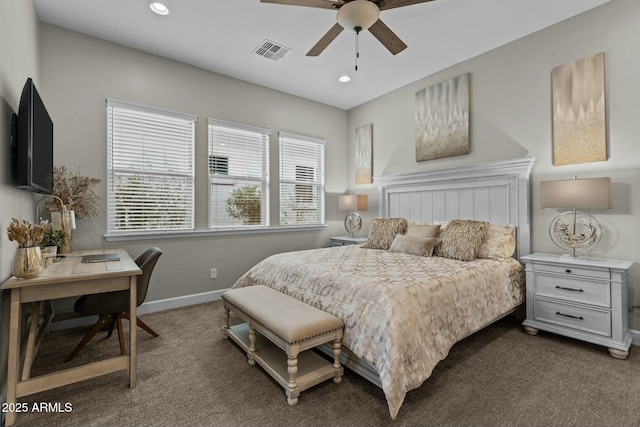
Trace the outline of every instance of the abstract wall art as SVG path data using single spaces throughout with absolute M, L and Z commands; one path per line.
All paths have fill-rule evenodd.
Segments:
M 368 124 L 356 128 L 356 144 L 355 167 L 355 184 L 368 184 L 373 182 L 372 177 L 372 153 L 373 131 L 373 124 Z
M 602 161 L 607 161 L 606 122 L 605 93 L 605 71 L 604 52 L 595 55 L 577 60 L 557 67 L 552 70 L 553 140 L 553 165 L 557 166 Z
M 469 154 L 469 74 L 465 74 L 417 92 L 415 96 L 416 147 L 416 161 L 421 161 L 465 154 Z

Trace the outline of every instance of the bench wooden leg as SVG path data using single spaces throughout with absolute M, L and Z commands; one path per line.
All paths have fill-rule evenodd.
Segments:
M 295 406 L 298 402 L 298 397 L 300 393 L 297 385 L 296 381 L 298 370 L 298 366 L 297 353 L 293 354 L 287 354 L 288 359 L 287 361 L 289 380 L 287 386 L 287 401 L 290 406 Z
M 340 383 L 342 380 L 342 376 L 343 370 L 340 363 L 341 349 L 341 338 L 334 340 L 333 345 L 333 351 L 334 361 L 333 366 L 335 373 L 335 375 L 333 379 L 334 383 Z
M 228 339 L 229 337 L 227 331 L 228 331 L 230 327 L 229 323 L 230 319 L 230 309 L 225 306 L 223 306 L 223 314 L 224 320 L 223 331 L 224 329 L 223 335 L 223 339 Z
M 255 362 L 254 358 L 256 351 L 256 346 L 255 348 L 256 341 L 255 328 L 249 326 L 249 350 L 247 355 L 248 359 L 248 363 L 250 366 L 254 366 L 256 362 Z

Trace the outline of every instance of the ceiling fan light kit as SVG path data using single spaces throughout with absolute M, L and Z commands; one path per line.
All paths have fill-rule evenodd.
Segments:
M 376 4 L 368 0 L 355 0 L 343 5 L 337 12 L 337 21 L 344 29 L 351 30 L 358 32 L 369 29 L 379 18 L 380 10 Z

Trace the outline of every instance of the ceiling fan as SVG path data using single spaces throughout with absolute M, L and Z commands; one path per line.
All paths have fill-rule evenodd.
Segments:
M 428 2 L 434 0 L 260 0 L 260 2 L 311 7 L 337 10 L 337 23 L 308 51 L 307 56 L 318 56 L 344 29 L 353 30 L 358 34 L 362 31 L 368 29 L 394 56 L 408 47 L 396 34 L 379 19 L 380 11 L 399 7 Z

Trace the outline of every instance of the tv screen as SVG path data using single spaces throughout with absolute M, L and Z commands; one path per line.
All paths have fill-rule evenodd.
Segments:
M 26 190 L 42 193 L 50 193 L 53 167 L 53 123 L 41 99 L 31 78 L 28 78 L 25 84 L 21 96 L 18 114 L 14 119 L 14 133 L 13 137 L 15 165 L 14 170 L 14 175 L 16 186 Z

